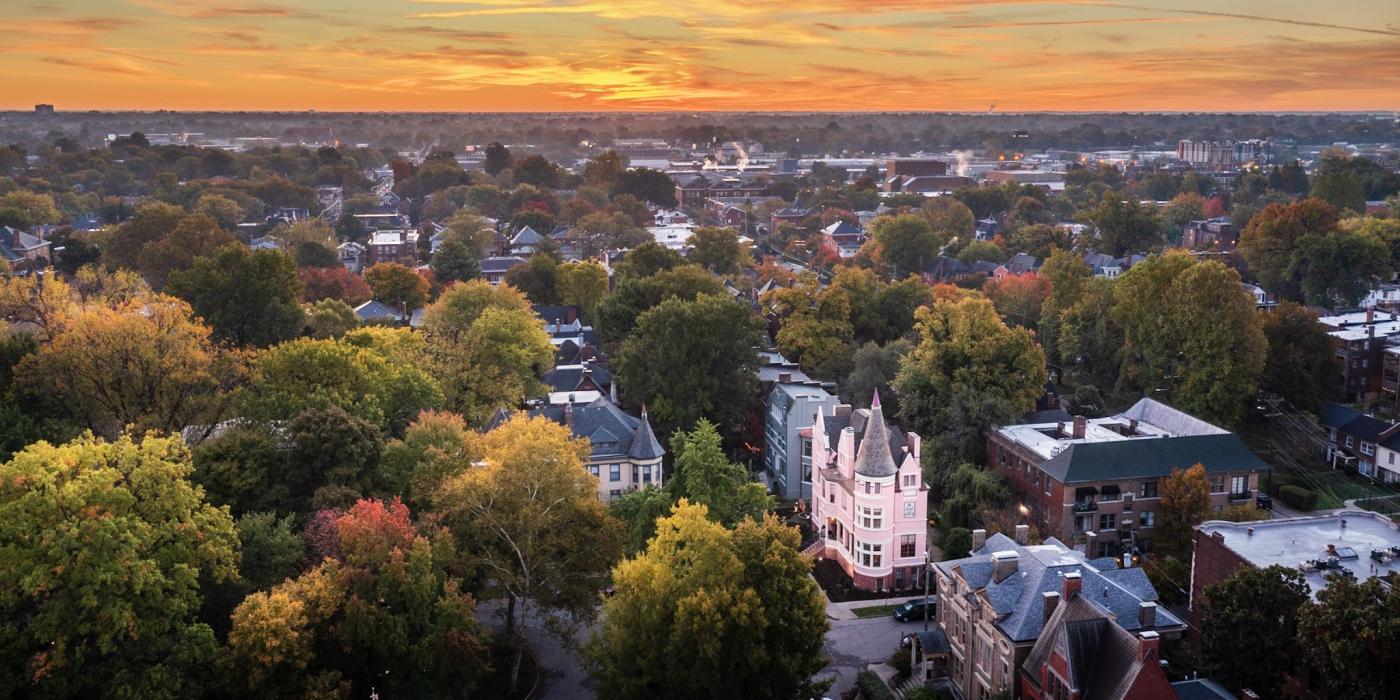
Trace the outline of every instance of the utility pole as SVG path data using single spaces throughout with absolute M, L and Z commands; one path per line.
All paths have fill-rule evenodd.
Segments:
M 931 569 L 931 547 L 926 543 L 924 578 L 924 630 L 926 633 L 929 629 L 929 613 L 928 606 L 930 589 Z

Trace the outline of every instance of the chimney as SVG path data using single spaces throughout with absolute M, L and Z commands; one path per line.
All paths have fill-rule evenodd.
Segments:
M 1374 314 L 1375 310 L 1373 306 L 1367 308 L 1365 320 L 1368 325 L 1374 322 Z
M 1142 628 L 1147 629 L 1155 627 L 1157 607 L 1156 602 L 1144 601 L 1139 603 L 1139 623 Z
M 833 407 L 833 416 L 840 418 L 850 418 L 852 406 L 847 404 L 839 404 Z
M 1029 526 L 1025 524 L 1020 524 L 1015 526 L 1015 532 L 1014 541 L 1019 545 L 1025 546 L 1028 544 L 1029 532 Z
M 573 424 L 573 396 L 570 394 L 568 402 L 564 405 L 563 418 L 565 427 L 572 428 Z
M 1017 571 L 1019 562 L 1019 555 L 1013 551 L 1001 551 L 993 553 L 992 558 L 994 566 L 994 581 L 999 583 Z
M 564 324 L 571 324 L 577 320 L 577 307 L 568 304 L 565 308 Z
M 971 550 L 974 554 L 985 545 L 987 530 L 980 528 L 972 530 L 972 543 Z
M 1128 435 L 1134 435 L 1137 433 L 1138 423 L 1138 419 L 1130 419 L 1128 429 Z
M 1158 656 L 1160 640 L 1158 633 L 1151 631 L 1145 631 L 1140 634 L 1139 641 L 1139 659 L 1145 661 L 1151 656 Z
M 1065 423 L 1062 421 L 1057 422 L 1056 434 L 1055 438 L 1061 438 L 1066 437 Z
M 792 374 L 788 372 L 779 373 L 778 378 L 779 383 L 790 383 L 792 380 Z
M 1077 570 L 1064 574 L 1061 597 L 1066 603 L 1079 593 L 1082 587 L 1082 579 L 1081 575 Z
M 1081 415 L 1077 415 L 1073 417 L 1073 433 L 1072 437 L 1075 439 L 1083 439 L 1085 436 L 1087 422 L 1085 417 Z
M 1043 617 L 1044 621 L 1048 621 L 1058 606 L 1060 601 L 1060 593 L 1052 591 L 1042 592 L 1043 612 Z

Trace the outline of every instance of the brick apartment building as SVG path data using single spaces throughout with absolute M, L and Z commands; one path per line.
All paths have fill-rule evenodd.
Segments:
M 1333 340 L 1337 356 L 1341 362 L 1338 393 L 1348 402 L 1370 401 L 1382 394 L 1386 351 L 1393 341 L 1400 342 L 1400 316 L 1389 312 L 1368 309 L 1364 311 L 1322 317 L 1318 319 Z
M 1110 557 L 1129 550 L 1149 551 L 1157 519 L 1159 481 L 1176 468 L 1185 469 L 1199 463 L 1205 467 L 1211 483 L 1212 504 L 1216 512 L 1227 506 L 1253 503 L 1261 475 L 1271 467 L 1251 452 L 1236 435 L 1152 399 L 1143 399 L 1123 413 L 1104 418 L 1002 426 L 986 432 L 986 455 L 990 467 L 1008 476 L 1013 493 L 1045 534 L 1084 548 L 1091 556 Z

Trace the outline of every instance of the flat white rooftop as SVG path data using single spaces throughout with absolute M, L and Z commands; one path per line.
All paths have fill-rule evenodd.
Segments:
M 1326 586 L 1325 575 L 1329 570 L 1316 570 L 1304 565 L 1309 560 L 1328 560 L 1330 545 L 1345 556 L 1338 557 L 1337 563 L 1361 580 L 1400 571 L 1400 559 L 1385 557 L 1383 562 L 1374 561 L 1370 555 L 1373 550 L 1387 550 L 1391 547 L 1400 547 L 1400 530 L 1386 517 L 1370 511 L 1350 510 L 1324 516 L 1313 516 L 1244 523 L 1208 521 L 1198 527 L 1204 533 L 1224 535 L 1224 546 L 1259 568 L 1274 565 L 1302 569 L 1314 596 Z
M 1005 426 L 999 429 L 1001 435 L 1034 452 L 1043 459 L 1050 459 L 1072 444 L 1149 439 L 1193 435 L 1224 434 L 1226 431 L 1152 399 L 1143 398 L 1127 410 L 1114 416 L 1087 420 L 1083 438 L 1056 437 L 1057 429 L 1063 427 L 1066 433 L 1072 434 L 1073 426 L 1072 422 L 1024 424 Z M 1135 419 L 1137 423 L 1130 436 L 1122 433 Z

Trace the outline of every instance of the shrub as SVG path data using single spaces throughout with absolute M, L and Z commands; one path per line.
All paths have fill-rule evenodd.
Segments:
M 856 686 L 859 692 L 859 697 L 865 700 L 895 700 L 893 693 L 880 677 L 872 671 L 861 671 L 857 677 Z
M 1284 473 L 1275 472 L 1270 475 L 1268 492 L 1275 496 L 1279 496 L 1281 489 L 1286 486 L 1297 486 L 1299 482 L 1296 476 Z
M 894 651 L 886 663 L 897 671 L 896 681 L 901 681 L 909 677 L 912 672 L 911 654 L 909 650 L 900 648 Z
M 1310 490 L 1292 485 L 1287 485 L 1279 488 L 1279 498 L 1293 508 L 1303 511 L 1310 511 L 1315 509 L 1317 502 L 1317 494 Z
M 1252 505 L 1238 505 L 1225 508 L 1215 515 L 1212 519 L 1236 522 L 1246 522 L 1267 520 L 1272 518 L 1271 512 L 1259 509 Z

